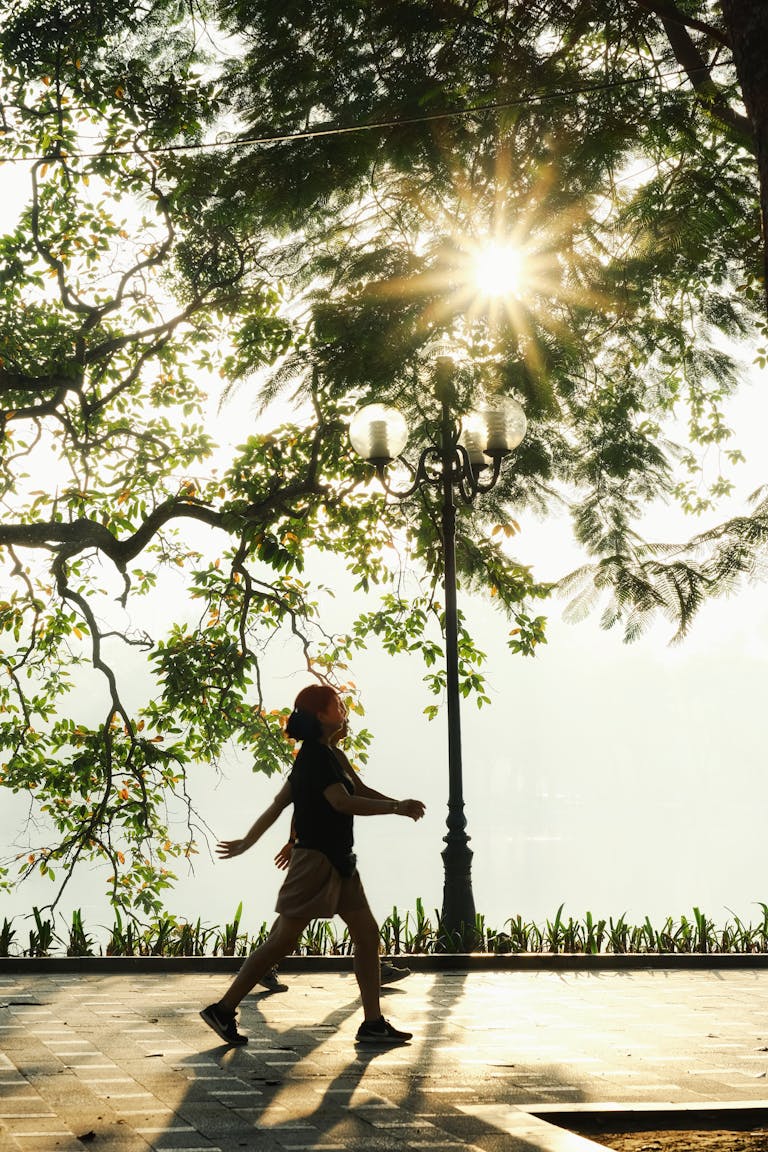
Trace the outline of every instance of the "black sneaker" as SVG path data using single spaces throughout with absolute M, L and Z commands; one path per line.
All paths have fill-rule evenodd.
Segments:
M 382 1016 L 377 1021 L 361 1023 L 356 1036 L 356 1042 L 363 1044 L 396 1045 L 406 1043 L 412 1039 L 412 1033 L 398 1030 Z
M 227 1043 L 234 1046 L 240 1046 L 248 1043 L 248 1038 L 237 1031 L 236 1014 L 228 1012 L 218 1003 L 210 1005 L 201 1011 L 200 1015 L 204 1022 L 211 1028 Z
M 277 966 L 273 966 L 259 981 L 259 984 L 270 991 L 275 993 L 288 991 L 288 985 L 279 980 L 277 973 Z
M 381 971 L 381 984 L 388 984 L 404 979 L 411 974 L 411 970 L 406 967 L 399 967 L 387 961 L 381 961 L 380 967 Z

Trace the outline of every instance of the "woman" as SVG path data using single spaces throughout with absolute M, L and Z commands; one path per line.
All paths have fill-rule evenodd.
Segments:
M 334 753 L 331 746 L 347 721 L 344 706 L 337 693 L 329 686 L 311 685 L 298 694 L 286 730 L 289 737 L 303 742 L 289 777 L 269 807 L 261 814 L 243 839 L 221 842 L 216 849 L 222 860 L 238 856 L 255 844 L 293 802 L 296 840 L 285 880 L 279 892 L 276 909 L 279 915 L 267 940 L 247 960 L 223 998 L 200 1012 L 203 1019 L 223 1040 L 235 1046 L 247 1043 L 247 1038 L 237 1031 L 236 1016 L 238 1005 L 267 971 L 294 950 L 309 920 L 339 915 L 346 922 L 354 947 L 354 970 L 361 995 L 364 1017 L 356 1035 L 358 1043 L 397 1044 L 409 1041 L 412 1034 L 395 1029 L 382 1015 L 380 1006 L 379 931 L 364 893 L 353 851 L 353 816 L 402 815 L 417 821 L 424 815 L 424 805 L 415 799 L 395 800 L 366 787 Z

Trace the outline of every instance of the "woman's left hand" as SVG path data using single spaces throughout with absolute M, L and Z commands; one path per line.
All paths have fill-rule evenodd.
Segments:
M 293 844 L 290 840 L 279 850 L 274 859 L 277 868 L 281 870 L 287 870 L 291 861 L 293 848 Z

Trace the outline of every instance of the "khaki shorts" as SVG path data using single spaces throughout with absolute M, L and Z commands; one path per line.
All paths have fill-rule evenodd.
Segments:
M 342 877 L 324 853 L 313 849 L 294 847 L 285 880 L 278 894 L 276 912 L 292 919 L 303 919 L 330 918 L 338 914 L 343 919 L 349 914 L 368 908 L 368 902 L 357 870 L 349 877 Z

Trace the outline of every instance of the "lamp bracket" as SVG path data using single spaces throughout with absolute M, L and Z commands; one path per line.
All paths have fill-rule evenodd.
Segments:
M 399 501 L 407 499 L 423 486 L 442 487 L 445 468 L 449 469 L 451 485 L 456 489 L 464 504 L 471 505 L 477 497 L 490 491 L 495 487 L 499 476 L 503 457 L 499 454 L 494 455 L 490 474 L 486 480 L 481 477 L 485 470 L 474 467 L 465 446 L 454 442 L 447 454 L 434 446 L 429 446 L 422 451 L 415 467 L 411 466 L 413 481 L 408 488 L 400 490 L 389 484 L 384 466 L 376 466 L 377 475 L 387 495 Z

